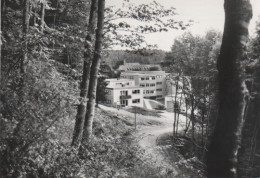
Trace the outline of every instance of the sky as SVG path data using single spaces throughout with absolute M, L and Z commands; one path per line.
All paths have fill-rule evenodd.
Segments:
M 207 30 L 214 29 L 223 32 L 224 24 L 224 7 L 223 9 L 224 0 L 155 0 L 166 7 L 174 7 L 179 15 L 175 18 L 185 21 L 193 20 L 194 24 L 186 30 L 171 30 L 168 32 L 158 33 L 146 35 L 146 39 L 149 44 L 157 44 L 159 49 L 166 50 L 164 51 L 169 51 L 173 43 L 174 39 L 182 34 L 186 31 L 190 31 L 194 34 L 203 35 Z M 260 0 L 250 0 L 253 7 L 253 17 L 250 23 L 249 30 L 250 35 L 253 36 L 255 32 L 255 24 L 257 20 L 260 20 Z M 123 0 L 107 0 L 107 4 L 110 5 L 120 6 L 120 5 Z M 149 3 L 154 0 L 129 0 L 132 4 Z

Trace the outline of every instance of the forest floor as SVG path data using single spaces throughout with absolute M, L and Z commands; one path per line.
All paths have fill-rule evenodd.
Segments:
M 170 113 L 166 111 L 159 111 L 154 117 L 150 114 L 145 115 L 143 114 L 136 113 L 137 130 L 133 133 L 136 139 L 136 143 L 144 150 L 144 157 L 146 162 L 149 161 L 149 164 L 154 165 L 160 172 L 162 167 L 166 175 L 169 174 L 174 177 L 199 177 L 196 176 L 181 165 L 179 163 L 182 157 L 179 153 L 168 148 L 171 147 L 171 142 L 167 145 L 161 143 L 160 139 L 163 138 L 172 136 L 173 124 L 174 113 Z M 135 117 L 135 113 L 131 113 L 124 109 L 118 109 L 101 105 L 98 106 L 103 110 L 108 111 L 114 113 L 118 118 L 123 117 L 128 119 L 134 121 Z M 183 131 L 185 124 L 185 117 L 182 115 L 180 115 L 179 128 L 179 132 Z

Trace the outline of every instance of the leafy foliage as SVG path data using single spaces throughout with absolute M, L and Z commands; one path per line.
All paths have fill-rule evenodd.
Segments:
M 185 23 L 182 21 L 174 21 L 176 15 L 175 8 L 166 8 L 155 1 L 154 1 L 149 4 L 134 5 L 128 2 L 123 3 L 123 8 L 108 7 L 105 12 L 107 13 L 105 26 L 106 32 L 106 41 L 107 47 L 113 46 L 117 46 L 122 47 L 128 49 L 136 49 L 134 50 L 143 49 L 152 49 L 156 46 L 148 44 L 147 45 L 144 35 L 145 34 L 169 31 L 169 29 L 179 29 L 183 30 L 190 26 L 191 22 Z
M 180 91 L 182 94 L 187 108 L 190 113 L 190 121 L 192 124 L 192 129 L 189 130 L 193 138 L 193 148 L 203 160 L 204 151 L 210 131 L 212 131 L 216 114 L 216 103 L 215 96 L 217 92 L 216 83 L 217 85 L 217 78 L 216 76 L 217 72 L 216 63 L 220 47 L 221 34 L 212 30 L 207 32 L 205 36 L 201 37 L 192 35 L 191 33 L 186 33 L 182 36 L 174 41 L 171 52 L 166 55 L 165 60 L 162 64 L 165 70 L 172 73 L 173 80 L 181 84 L 184 88 Z M 186 122 L 186 130 L 190 126 Z M 194 143 L 198 143 L 199 147 Z

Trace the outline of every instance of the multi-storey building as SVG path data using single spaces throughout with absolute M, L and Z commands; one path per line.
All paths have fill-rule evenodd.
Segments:
M 107 84 L 108 84 L 105 91 L 106 93 L 106 104 L 111 105 L 109 106 L 119 107 L 132 106 L 143 107 L 143 88 L 140 87 L 135 85 L 135 81 L 134 80 L 126 79 L 106 79 Z
M 165 84 L 167 74 L 163 71 L 125 71 L 127 72 L 122 72 L 120 78 L 125 79 L 129 79 L 135 81 L 135 85 L 139 86 L 139 87 L 143 88 L 143 95 L 145 98 L 156 99 L 161 99 L 165 96 L 166 92 L 165 88 L 166 82 Z

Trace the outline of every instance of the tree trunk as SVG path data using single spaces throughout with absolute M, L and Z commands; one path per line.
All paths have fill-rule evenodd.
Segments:
M 40 30 L 43 34 L 44 29 L 45 21 L 44 23 L 45 13 L 45 8 L 46 2 L 44 1 L 42 2 L 41 3 L 41 15 L 40 13 L 41 17 L 40 26 Z
M 20 70 L 22 74 L 26 72 L 26 68 L 25 65 L 28 59 L 28 41 L 27 37 L 29 28 L 30 10 L 30 0 L 24 0 L 23 18 L 23 43 L 24 41 L 23 50 L 23 54 L 21 62 Z
M 239 177 L 243 178 L 252 177 L 258 177 L 260 174 L 260 109 L 259 111 L 260 105 L 260 64 L 259 62 L 256 74 L 253 75 L 255 79 L 252 85 L 252 89 L 250 93 L 251 93 L 252 98 L 248 105 L 247 115 L 246 118 L 242 133 L 242 139 L 241 148 L 238 155 L 239 166 L 238 167 L 238 173 Z
M 1 7 L 2 3 L 1 1 L 0 4 L 0 88 L 1 90 L 2 82 L 2 74 L 1 76 L 2 68 L 1 69 L 2 64 L 1 62 L 2 60 L 1 50 L 2 48 L 2 5 Z
M 185 127 L 186 125 L 185 130 L 187 130 L 188 126 L 187 128 L 188 124 L 188 100 L 185 96 L 185 110 L 186 108 L 185 114 L 186 120 Z
M 178 89 L 178 80 L 176 80 L 175 90 L 176 88 L 175 93 L 174 106 L 173 105 L 174 109 L 174 116 L 173 131 L 173 136 L 176 136 L 176 130 L 177 116 L 177 97 L 178 91 L 177 93 Z
M 95 109 L 96 93 L 97 89 L 98 73 L 100 65 L 101 56 L 103 40 L 103 36 L 104 18 L 105 0 L 99 0 L 98 3 L 98 19 L 96 35 L 96 39 L 94 55 L 93 61 L 92 63 L 90 75 L 89 92 L 88 110 L 86 114 L 84 127 L 83 142 L 86 143 L 88 142 L 92 135 L 92 129 L 93 121 L 95 113 Z
M 195 106 L 195 101 L 194 96 L 195 95 L 191 94 L 191 114 L 190 118 L 192 125 L 192 139 L 194 144 L 195 142 L 195 115 L 194 114 L 195 108 L 194 104 Z M 193 145 L 194 147 L 196 146 L 194 145 Z
M 176 129 L 176 136 L 178 136 L 179 120 L 180 113 L 181 111 L 182 100 L 183 92 L 183 88 L 182 91 L 179 103 L 178 108 L 177 120 Z
M 84 126 L 87 104 L 87 97 L 89 88 L 90 72 L 91 65 L 91 61 L 93 57 L 93 46 L 95 35 L 95 26 L 96 28 L 95 22 L 95 18 L 97 10 L 97 0 L 92 0 L 88 27 L 88 34 L 85 40 L 85 50 L 84 55 L 83 72 L 81 84 L 80 100 L 81 100 L 79 105 L 78 107 L 76 119 L 73 136 L 72 145 L 75 146 L 79 146 L 81 142 Z
M 241 136 L 241 132 L 243 125 L 244 116 L 248 93 L 245 81 L 245 71 L 243 62 L 246 58 L 245 54 L 246 46 L 248 39 L 248 27 L 252 14 L 252 8 L 249 0 L 225 0 L 224 8 L 225 10 L 225 25 L 220 55 L 218 59 L 219 83 L 219 110 L 216 124 L 209 149 L 207 164 L 208 173 L 208 177 L 237 177 L 237 155 L 240 143 Z

